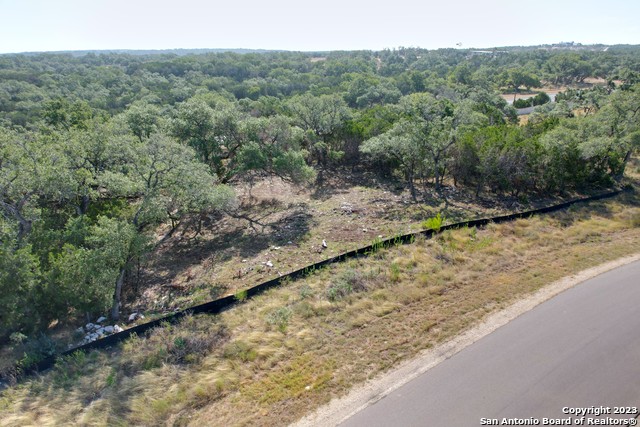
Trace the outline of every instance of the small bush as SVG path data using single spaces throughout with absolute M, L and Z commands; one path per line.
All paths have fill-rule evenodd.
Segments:
M 476 227 L 472 227 L 470 230 L 470 235 L 469 233 L 471 240 L 475 241 L 477 238 L 477 229 Z
M 34 366 L 46 358 L 54 356 L 57 352 L 56 344 L 53 340 L 44 334 L 41 334 L 34 338 L 28 339 L 24 345 L 24 353 L 23 358 L 18 361 L 19 369 L 23 371 Z
M 71 387 L 79 377 L 85 373 L 87 362 L 86 352 L 80 350 L 64 357 L 58 358 L 53 369 L 53 381 L 59 386 L 65 388 Z
M 292 311 L 289 307 L 281 307 L 268 315 L 266 320 L 269 325 L 276 326 L 280 332 L 285 333 Z
M 218 323 L 216 319 L 204 315 L 199 317 L 189 316 L 182 319 L 179 323 L 172 325 L 167 324 L 151 330 L 142 338 L 134 334 L 123 344 L 123 351 L 122 364 L 124 369 L 131 373 L 141 370 L 147 370 L 159 367 L 164 363 L 181 364 L 188 364 L 196 362 L 213 349 L 228 339 L 228 332 L 225 326 Z
M 331 284 L 327 290 L 327 298 L 333 302 L 342 299 L 351 293 L 364 291 L 368 289 L 366 282 L 361 274 L 356 270 L 349 268 L 340 273 L 335 282 Z
M 421 223 L 422 228 L 426 230 L 432 230 L 436 232 L 439 232 L 442 226 L 446 220 L 446 217 L 443 216 L 439 213 L 434 217 L 429 218 Z
M 240 302 L 244 302 L 247 299 L 248 295 L 247 290 L 240 290 L 242 291 L 238 291 L 235 295 L 236 300 Z
M 117 382 L 117 378 L 118 378 L 116 370 L 112 368 L 111 372 L 109 374 L 106 379 L 106 385 L 107 387 L 111 387 L 115 385 Z
M 353 292 L 353 290 L 350 284 L 346 282 L 339 282 L 331 285 L 327 290 L 327 297 L 329 301 L 334 302 L 344 298 L 349 294 Z
M 529 108 L 527 107 L 542 105 L 551 101 L 550 97 L 546 93 L 542 92 L 534 96 L 526 99 L 517 99 L 513 104 L 514 108 Z
M 365 291 L 368 289 L 366 282 L 360 271 L 350 268 L 343 271 L 339 276 L 338 280 L 344 281 L 350 284 L 354 292 L 358 292 Z
M 299 293 L 301 299 L 306 299 L 313 296 L 314 295 L 314 291 L 313 290 L 308 284 L 304 284 L 300 289 Z
M 27 336 L 19 332 L 15 332 L 10 335 L 10 342 L 15 346 L 20 345 L 26 341 L 27 340 Z
M 389 277 L 391 282 L 394 283 L 398 282 L 400 278 L 400 267 L 397 263 L 392 263 L 390 266 Z
M 371 255 L 376 253 L 380 251 L 380 250 L 384 248 L 384 243 L 382 239 L 378 237 L 376 237 L 373 241 L 371 245 L 371 247 L 367 252 L 367 254 Z

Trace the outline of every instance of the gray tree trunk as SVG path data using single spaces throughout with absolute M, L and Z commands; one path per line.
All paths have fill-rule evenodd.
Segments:
M 411 196 L 413 201 L 417 201 L 417 195 L 414 182 L 414 173 L 412 172 L 407 172 L 406 175 L 407 182 L 409 186 Z
M 122 286 L 123 285 L 126 268 L 122 267 L 116 283 L 113 299 L 113 303 L 111 313 L 111 318 L 115 321 L 119 320 L 120 314 L 120 306 Z

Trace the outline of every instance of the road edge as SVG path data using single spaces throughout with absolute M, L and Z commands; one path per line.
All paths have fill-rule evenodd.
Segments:
M 292 427 L 335 426 L 409 382 L 462 350 L 540 304 L 581 283 L 611 270 L 640 260 L 640 252 L 586 269 L 548 284 L 504 309 L 490 315 L 477 325 L 442 344 L 422 352 L 416 357 L 403 363 L 391 371 L 382 374 L 351 390 L 346 396 L 335 398 L 325 405 L 291 425 Z

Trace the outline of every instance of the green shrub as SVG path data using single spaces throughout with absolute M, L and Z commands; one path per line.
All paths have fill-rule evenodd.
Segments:
M 117 377 L 118 379 L 117 372 L 113 367 L 111 370 L 111 371 L 107 377 L 105 382 L 107 387 L 111 387 L 115 385 L 117 382 Z
M 15 332 L 10 335 L 10 339 L 11 343 L 15 346 L 20 345 L 26 341 L 28 337 L 25 335 L 19 332 Z
M 429 218 L 421 223 L 422 228 L 426 230 L 432 230 L 436 232 L 439 232 L 442 226 L 446 220 L 446 217 L 443 216 L 439 213 L 434 217 Z
M 74 385 L 75 382 L 79 377 L 85 373 L 88 359 L 85 352 L 80 350 L 68 355 L 57 359 L 53 369 L 53 380 L 59 387 L 68 388 Z
M 239 290 L 235 295 L 235 299 L 240 302 L 244 302 L 247 298 L 248 297 L 248 293 L 247 290 Z
M 525 99 L 519 99 L 514 102 L 513 105 L 516 108 L 529 108 L 527 107 L 542 105 L 548 103 L 551 99 L 545 92 L 541 92 L 536 95 L 532 97 Z
M 378 237 L 376 237 L 372 243 L 371 245 L 371 249 L 366 253 L 369 255 L 374 254 L 378 252 L 382 249 L 384 248 L 384 244 L 383 240 Z
M 345 282 L 338 282 L 331 285 L 327 290 L 327 297 L 329 301 L 334 302 L 344 298 L 348 295 L 353 292 L 353 288 L 349 283 Z
M 390 281 L 394 283 L 398 282 L 400 278 L 400 269 L 399 265 L 395 263 L 391 263 L 390 268 L 390 274 L 389 272 Z
M 186 364 L 195 363 L 214 348 L 228 339 L 228 332 L 225 326 L 219 323 L 216 318 L 205 315 L 195 317 L 187 316 L 175 325 L 166 324 L 160 327 L 152 329 L 142 337 L 133 334 L 128 340 L 123 343 L 123 354 L 121 362 L 123 368 L 131 373 L 141 370 L 147 370 L 159 367 L 164 363 L 179 364 Z
M 300 296 L 301 299 L 305 299 L 313 296 L 314 295 L 314 291 L 313 290 L 308 284 L 303 284 L 305 285 L 302 285 L 299 292 Z
M 279 331 L 283 333 L 285 332 L 292 312 L 289 307 L 282 307 L 270 313 L 267 317 L 266 320 L 269 325 L 276 326 Z
M 361 274 L 356 270 L 350 268 L 343 271 L 329 287 L 327 290 L 327 298 L 332 302 L 342 299 L 353 292 L 360 292 L 368 289 L 366 282 Z
M 35 337 L 27 340 L 24 346 L 24 353 L 23 358 L 18 361 L 18 365 L 21 370 L 27 369 L 35 365 L 45 359 L 54 356 L 57 352 L 56 344 L 53 340 L 44 334 L 42 333 Z

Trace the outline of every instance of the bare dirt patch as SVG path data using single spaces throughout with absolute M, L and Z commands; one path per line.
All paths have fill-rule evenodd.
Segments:
M 334 172 L 323 187 L 312 189 L 295 187 L 279 179 L 262 179 L 251 188 L 238 186 L 240 208 L 230 215 L 206 219 L 200 235 L 193 237 L 193 230 L 177 234 L 162 245 L 141 268 L 137 282 L 128 289 L 138 294 L 130 293 L 125 311 L 143 311 L 152 315 L 161 315 L 237 292 L 259 283 L 353 249 L 370 244 L 376 239 L 420 230 L 423 220 L 441 213 L 451 222 L 498 215 L 558 203 L 562 198 L 544 198 L 528 201 L 490 195 L 478 198 L 462 189 L 449 185 L 440 196 L 428 187 L 424 188 L 419 203 L 413 203 L 403 183 L 379 179 L 374 176 L 343 170 Z
M 544 87 L 536 91 L 523 92 L 513 93 L 504 93 L 499 95 L 510 104 L 514 102 L 514 94 L 516 100 L 523 99 L 527 99 L 536 96 L 538 92 L 543 92 L 550 96 L 553 100 L 558 93 L 565 91 L 568 87 Z

